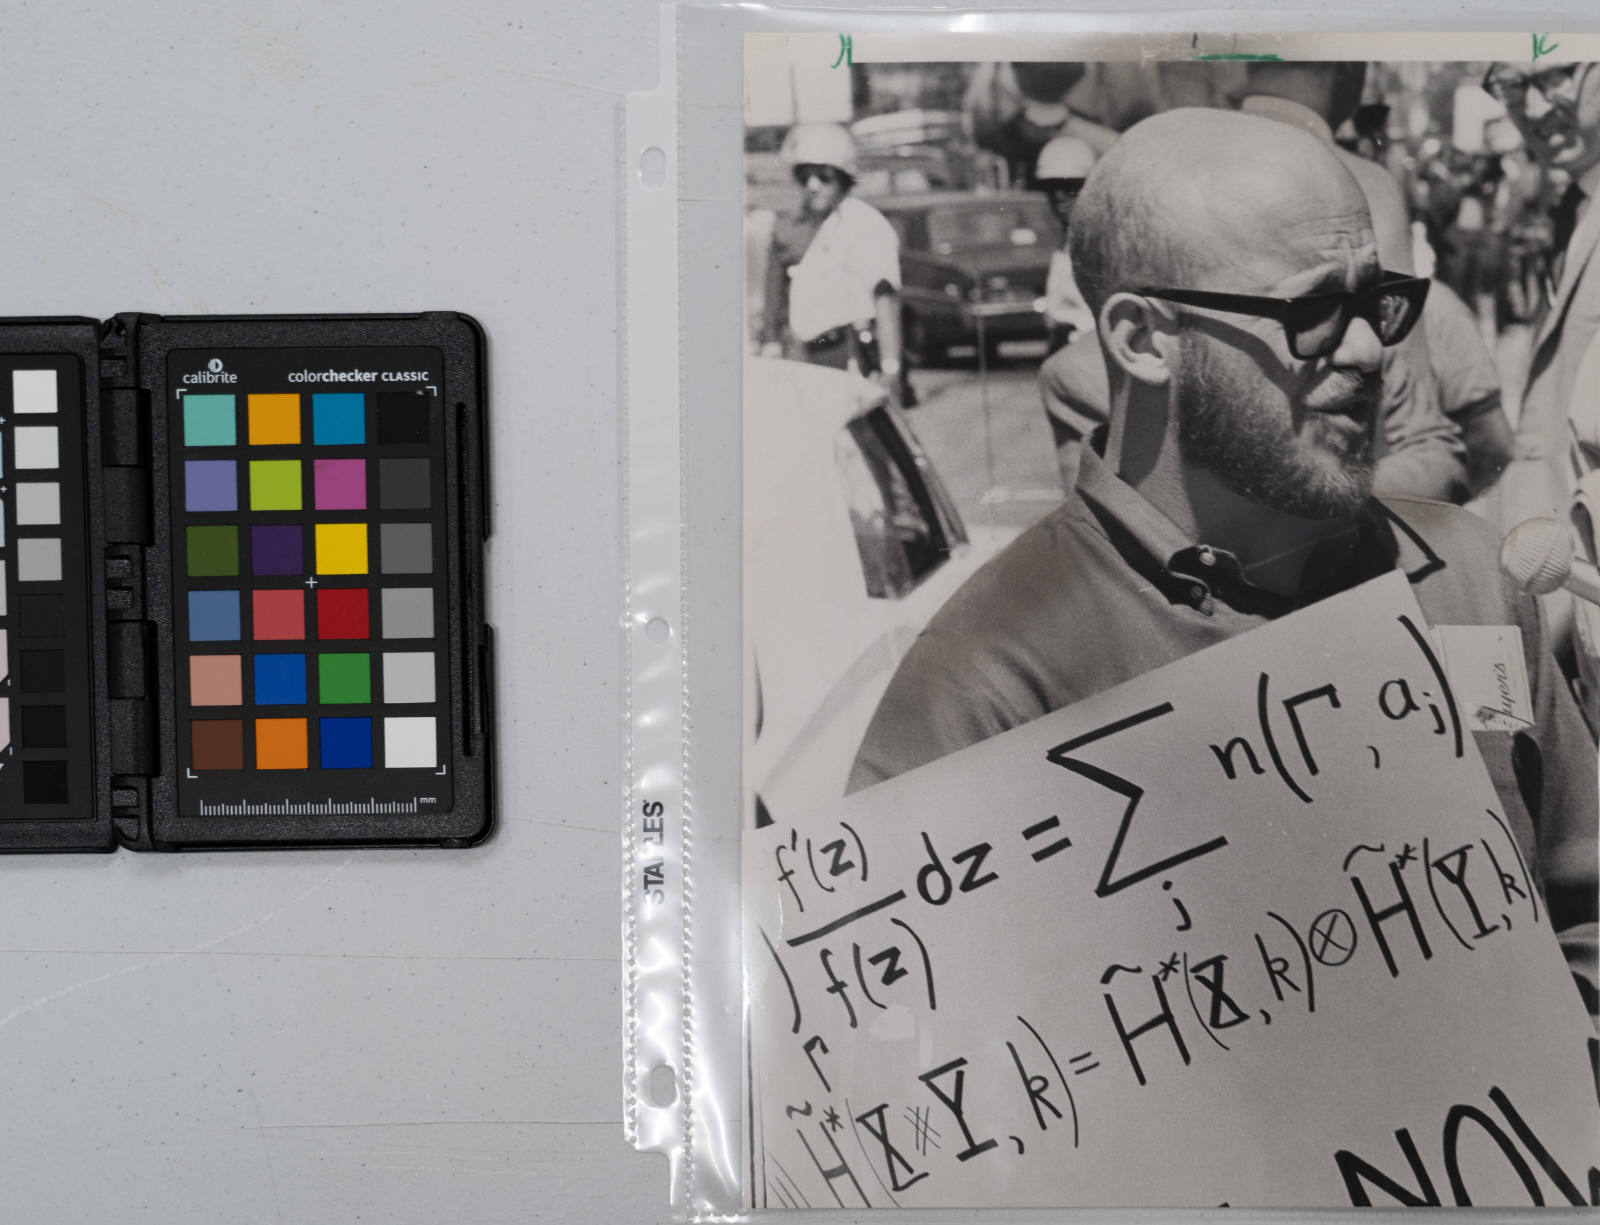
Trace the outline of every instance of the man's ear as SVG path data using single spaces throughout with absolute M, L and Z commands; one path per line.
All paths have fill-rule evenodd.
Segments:
M 1178 326 L 1175 314 L 1167 312 L 1151 299 L 1120 291 L 1107 299 L 1100 311 L 1099 329 L 1103 344 L 1111 362 L 1136 381 L 1151 386 L 1165 386 L 1171 377 L 1178 346 Z

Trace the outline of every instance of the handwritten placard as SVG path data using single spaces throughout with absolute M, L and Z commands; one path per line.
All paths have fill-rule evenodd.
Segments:
M 832 810 L 788 815 L 747 838 L 745 852 L 751 1052 L 745 1161 L 755 1206 L 1111 1205 L 1588 1204 L 1600 1180 L 1600 1119 L 1588 1024 L 1515 831 L 1502 809 L 1404 576 L 1394 574 L 838 803 Z

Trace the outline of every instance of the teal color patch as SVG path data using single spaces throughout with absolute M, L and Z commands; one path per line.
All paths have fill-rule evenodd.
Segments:
M 235 396 L 228 394 L 192 394 L 183 396 L 184 441 L 187 447 L 231 447 L 237 445 L 237 430 Z

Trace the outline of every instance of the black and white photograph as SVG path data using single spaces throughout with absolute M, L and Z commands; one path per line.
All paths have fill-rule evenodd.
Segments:
M 1590 1206 L 1600 1185 L 1596 738 L 1600 723 L 1600 207 L 1600 38 L 1580 35 L 746 35 L 744 108 L 742 900 L 746 995 L 743 1177 L 747 1208 Z

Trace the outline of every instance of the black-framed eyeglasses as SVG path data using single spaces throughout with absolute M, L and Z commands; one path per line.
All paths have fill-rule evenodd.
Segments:
M 796 182 L 803 186 L 814 177 L 825 185 L 832 186 L 849 182 L 849 176 L 837 167 L 824 164 L 801 163 L 795 166 L 793 172 Z
M 1283 325 L 1291 354 L 1299 360 L 1310 360 L 1330 355 L 1341 346 L 1350 322 L 1357 317 L 1368 321 L 1383 346 L 1393 346 L 1404 340 L 1420 317 L 1429 287 L 1428 279 L 1384 271 L 1380 283 L 1367 289 L 1283 298 L 1145 286 L 1134 293 L 1175 303 L 1278 320 Z
M 1572 87 L 1580 63 L 1556 64 L 1537 72 L 1525 73 L 1509 70 L 1498 64 L 1490 66 L 1482 82 L 1482 88 L 1508 108 L 1521 109 L 1525 104 L 1529 87 L 1535 87 L 1546 98 L 1558 96 Z
M 1063 195 L 1075 197 L 1080 194 L 1086 181 L 1086 177 L 1070 177 L 1066 178 L 1045 178 L 1036 180 L 1036 187 L 1048 196 Z

